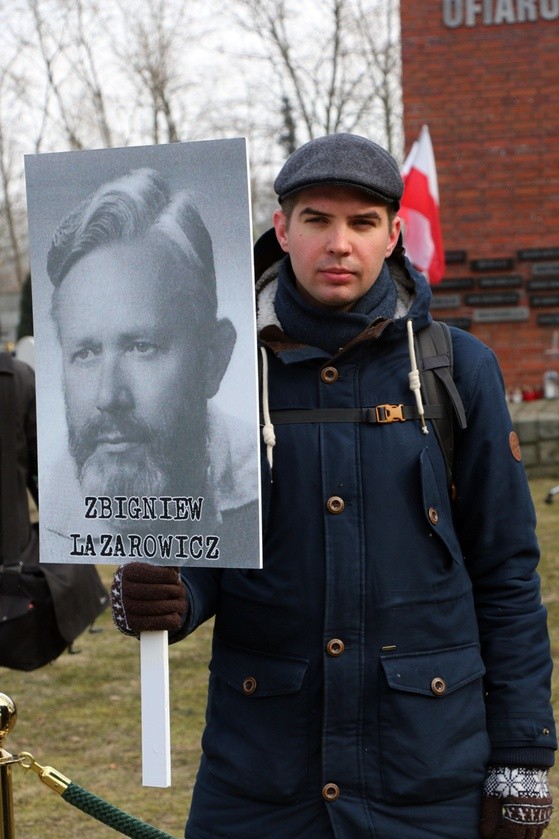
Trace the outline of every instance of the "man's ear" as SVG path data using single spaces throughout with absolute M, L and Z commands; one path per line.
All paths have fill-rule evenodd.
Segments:
M 393 220 L 392 225 L 390 232 L 389 242 L 386 251 L 385 258 L 387 258 L 391 255 L 395 248 L 398 243 L 400 237 L 402 225 L 402 221 L 399 216 L 395 216 Z
M 231 321 L 226 318 L 217 320 L 208 353 L 207 361 L 205 395 L 207 399 L 213 398 L 217 392 L 229 364 L 236 341 L 236 331 Z
M 287 253 L 289 252 L 287 231 L 287 221 L 285 213 L 282 210 L 278 209 L 274 211 L 273 218 L 273 222 L 279 244 L 283 251 Z

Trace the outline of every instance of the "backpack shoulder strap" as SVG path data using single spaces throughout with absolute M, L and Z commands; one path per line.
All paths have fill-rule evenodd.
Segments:
M 463 403 L 453 378 L 453 349 L 452 338 L 448 324 L 433 320 L 429 325 L 415 334 L 419 353 L 422 388 L 427 405 L 441 404 L 446 407 L 443 418 L 433 418 L 434 428 L 445 459 L 449 480 L 452 479 L 454 456 L 454 432 L 456 423 L 460 429 L 465 429 L 467 424 Z

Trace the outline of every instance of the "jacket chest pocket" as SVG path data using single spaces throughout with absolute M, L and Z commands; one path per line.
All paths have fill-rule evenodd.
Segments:
M 385 797 L 390 803 L 401 804 L 440 801 L 460 795 L 482 783 L 489 754 L 489 740 L 486 732 L 483 684 L 484 667 L 477 643 L 460 647 L 403 655 L 387 656 L 380 659 L 383 672 L 380 715 L 381 762 Z
M 211 773 L 227 791 L 264 801 L 283 802 L 296 800 L 304 792 L 308 772 L 310 703 L 306 677 L 308 668 L 307 660 L 276 656 L 216 643 L 210 665 L 211 672 L 206 725 L 202 743 Z

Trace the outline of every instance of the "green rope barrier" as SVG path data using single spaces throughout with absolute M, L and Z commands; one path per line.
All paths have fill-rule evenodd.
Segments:
M 56 792 L 65 800 L 77 808 L 120 833 L 133 839 L 174 839 L 170 835 L 144 822 L 133 817 L 76 784 L 52 767 L 39 765 L 29 752 L 22 752 L 16 760 L 25 770 L 31 770 L 37 774 L 44 783 Z
M 62 798 L 80 810 L 112 828 L 120 833 L 133 839 L 173 839 L 169 834 L 165 833 L 154 827 L 133 817 L 72 782 L 63 794 Z

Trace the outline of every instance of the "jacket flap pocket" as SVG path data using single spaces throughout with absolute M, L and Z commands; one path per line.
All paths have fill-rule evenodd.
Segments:
M 297 692 L 301 689 L 304 677 L 308 668 L 308 660 L 269 655 L 256 651 L 244 649 L 218 643 L 214 648 L 210 668 L 211 672 L 225 681 L 233 688 L 248 695 L 253 694 L 257 696 L 283 695 Z
M 443 696 L 483 676 L 485 669 L 477 643 L 459 647 L 412 654 L 383 656 L 381 662 L 389 685 L 393 689 L 430 696 Z

